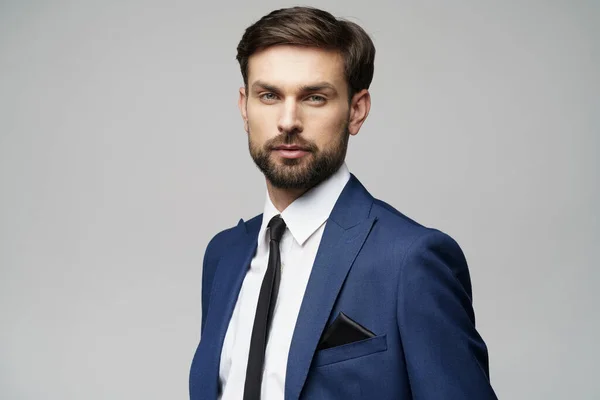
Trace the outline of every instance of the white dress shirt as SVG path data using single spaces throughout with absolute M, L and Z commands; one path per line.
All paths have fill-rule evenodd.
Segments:
M 255 313 L 262 281 L 267 268 L 269 248 L 267 233 L 267 225 L 273 216 L 280 214 L 286 224 L 287 228 L 280 242 L 281 264 L 281 278 L 279 291 L 266 349 L 261 392 L 261 400 L 284 399 L 287 360 L 292 338 L 300 308 L 315 258 L 327 220 L 338 198 L 351 176 L 345 163 L 335 174 L 296 200 L 280 213 L 272 203 L 267 192 L 261 227 L 258 236 L 257 250 L 244 279 L 225 337 L 220 360 L 219 377 L 222 388 L 220 400 L 238 400 L 243 398 L 246 370 Z

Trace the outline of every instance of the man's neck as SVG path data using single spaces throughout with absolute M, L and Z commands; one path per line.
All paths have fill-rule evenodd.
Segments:
M 307 190 L 305 189 L 283 189 L 275 187 L 267 180 L 267 186 L 268 194 L 272 203 L 279 212 L 283 212 L 288 206 L 298 198 L 302 196 Z

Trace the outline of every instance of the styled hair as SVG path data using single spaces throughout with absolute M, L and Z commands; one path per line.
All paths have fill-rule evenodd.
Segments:
M 248 87 L 248 59 L 254 53 L 272 46 L 281 45 L 293 45 L 319 48 L 337 51 L 342 55 L 344 62 L 344 71 L 348 89 L 349 100 L 356 93 L 364 89 L 368 89 L 372 81 L 374 70 L 375 47 L 369 35 L 357 24 L 343 19 L 337 19 L 328 12 L 311 7 L 294 7 L 276 10 L 266 15 L 246 29 L 237 47 L 237 54 L 236 58 L 239 62 L 245 86 Z

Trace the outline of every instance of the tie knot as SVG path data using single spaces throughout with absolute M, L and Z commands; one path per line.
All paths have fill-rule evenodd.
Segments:
M 281 217 L 280 215 L 275 215 L 270 221 L 268 225 L 270 229 L 270 240 L 275 240 L 273 241 L 279 242 L 284 234 L 286 227 L 285 221 Z

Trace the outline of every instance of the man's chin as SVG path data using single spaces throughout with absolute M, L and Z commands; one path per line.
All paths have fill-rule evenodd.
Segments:
M 265 175 L 275 187 L 287 189 L 304 189 L 308 182 L 310 174 L 310 170 L 309 166 L 296 164 L 294 165 L 286 165 L 282 163 L 272 164 L 269 173 Z M 296 159 L 291 161 L 297 161 Z
M 309 173 L 312 165 L 296 160 L 291 160 L 282 160 L 281 162 L 274 164 L 270 170 L 275 171 L 278 176 L 282 176 L 289 177 L 291 180 L 294 177 L 305 175 Z

